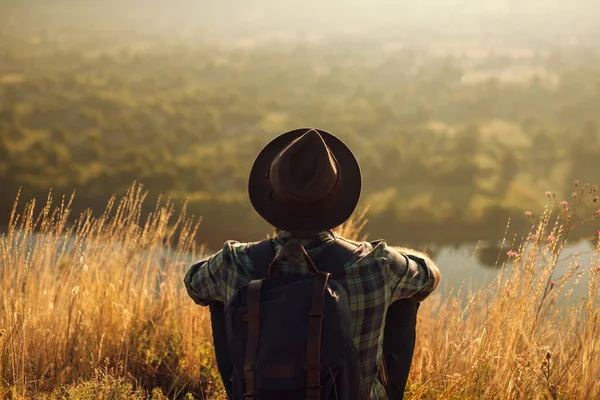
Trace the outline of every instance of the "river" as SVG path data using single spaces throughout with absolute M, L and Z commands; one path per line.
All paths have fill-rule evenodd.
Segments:
M 446 294 L 463 286 L 467 289 L 476 289 L 485 287 L 491 283 L 503 269 L 507 269 L 511 267 L 513 260 L 507 256 L 507 250 L 506 243 L 501 250 L 501 243 L 493 244 L 481 242 L 454 246 L 418 247 L 428 253 L 437 264 L 442 274 L 442 280 L 438 289 L 439 293 Z M 582 266 L 582 270 L 590 268 L 594 248 L 590 241 L 581 240 L 566 247 L 561 254 L 555 270 L 555 277 L 564 274 L 573 263 L 578 263 Z M 586 289 L 586 276 L 574 289 L 575 294 L 584 294 Z M 173 252 L 166 249 L 158 256 L 168 259 L 173 258 Z M 194 261 L 191 257 L 178 257 L 179 262 L 187 262 L 191 265 Z M 35 233 L 31 238 L 31 245 L 40 238 Z M 106 247 L 119 246 L 119 243 L 111 243 Z M 0 232 L 0 238 L 5 239 L 4 235 Z M 102 247 L 99 243 L 95 248 Z

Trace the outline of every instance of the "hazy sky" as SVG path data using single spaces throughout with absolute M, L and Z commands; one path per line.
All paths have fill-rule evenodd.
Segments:
M 165 34 L 176 30 L 205 31 L 227 36 L 262 35 L 277 33 L 297 34 L 320 37 L 343 34 L 353 34 L 367 36 L 401 36 L 427 34 L 454 37 L 485 35 L 519 37 L 528 40 L 553 41 L 565 36 L 574 36 L 584 39 L 600 36 L 600 1 L 596 0 L 470 0 L 327 0 L 170 0 L 0 0 L 0 4 L 4 10 L 2 19 L 14 22 L 24 15 L 39 18 L 35 25 L 43 26 L 45 21 L 58 21 L 106 26 L 124 24 L 131 29 L 160 31 Z

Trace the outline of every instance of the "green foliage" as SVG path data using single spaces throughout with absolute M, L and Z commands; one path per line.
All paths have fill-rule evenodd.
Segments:
M 391 239 L 407 240 L 396 227 L 416 218 L 434 223 L 460 223 L 473 239 L 484 239 L 475 225 L 485 219 L 487 226 L 506 222 L 506 217 L 541 204 L 536 200 L 547 189 L 568 195 L 573 179 L 595 182 L 600 158 L 599 114 L 595 105 L 600 103 L 600 53 L 596 48 L 559 46 L 525 55 L 509 48 L 481 58 L 466 52 L 461 55 L 440 54 L 434 45 L 416 49 L 406 46 L 391 51 L 385 43 L 339 39 L 321 43 L 253 41 L 250 47 L 227 43 L 132 31 L 124 38 L 116 29 L 92 30 L 84 22 L 47 20 L 38 30 L 24 12 L 11 24 L 0 28 L 0 137 L 0 207 L 9 209 L 20 186 L 26 198 L 44 196 L 51 186 L 57 194 L 77 190 L 81 203 L 99 212 L 112 193 L 123 195 L 134 179 L 154 193 L 165 193 L 179 203 L 192 196 L 191 211 L 206 218 L 199 234 L 209 237 L 211 247 L 218 247 L 225 238 L 250 239 L 267 227 L 253 215 L 246 198 L 247 175 L 257 153 L 275 134 L 301 126 L 320 127 L 340 136 L 356 152 L 364 175 L 363 206 L 395 192 L 394 200 L 371 208 L 370 220 L 374 230 Z M 427 239 L 427 230 L 412 231 L 410 239 Z M 236 215 L 224 223 L 224 215 Z M 241 211 L 231 214 L 241 204 Z

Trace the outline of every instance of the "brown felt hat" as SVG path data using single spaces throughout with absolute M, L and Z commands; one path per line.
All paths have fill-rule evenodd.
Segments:
M 250 174 L 248 189 L 251 203 L 257 212 L 274 227 L 297 234 L 313 233 L 334 228 L 347 220 L 352 214 L 359 200 L 361 191 L 361 175 L 358 163 L 351 151 L 340 139 L 321 129 L 301 128 L 282 134 L 266 145 L 257 157 Z

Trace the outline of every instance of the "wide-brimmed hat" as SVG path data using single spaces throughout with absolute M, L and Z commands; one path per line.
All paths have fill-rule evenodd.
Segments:
M 301 128 L 287 132 L 277 137 L 265 146 L 255 161 L 250 174 L 248 189 L 251 203 L 257 212 L 268 222 L 275 227 L 289 232 L 302 234 L 313 233 L 334 228 L 347 220 L 352 214 L 359 200 L 361 191 L 361 175 L 358 163 L 351 151 L 340 139 L 321 129 Z

